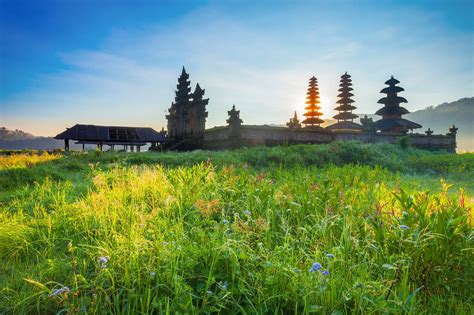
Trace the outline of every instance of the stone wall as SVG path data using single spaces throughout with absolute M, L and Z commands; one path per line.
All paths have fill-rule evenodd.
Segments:
M 345 132 L 324 130 L 294 129 L 264 125 L 260 126 L 241 125 L 241 137 L 231 137 L 227 126 L 211 128 L 205 131 L 203 137 L 203 148 L 208 149 L 223 149 L 264 145 L 270 146 L 288 144 L 306 144 L 329 143 L 333 141 L 347 141 L 354 140 L 366 143 L 397 143 L 400 137 L 406 135 L 383 133 L 372 133 L 349 131 Z M 432 150 L 445 150 L 451 152 L 455 152 L 456 146 L 456 138 L 455 134 L 441 135 L 407 134 L 410 139 L 410 145 L 417 147 Z

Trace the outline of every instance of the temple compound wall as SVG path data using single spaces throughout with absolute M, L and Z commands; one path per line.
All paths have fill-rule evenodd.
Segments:
M 408 137 L 410 145 L 416 147 L 431 150 L 445 150 L 451 152 L 455 152 L 456 146 L 456 132 L 451 131 L 444 135 L 439 135 L 411 133 L 401 135 L 397 134 L 377 132 L 355 132 L 347 131 L 341 132 L 326 130 L 307 130 L 306 128 L 294 129 L 282 127 L 268 126 L 241 125 L 238 132 L 232 131 L 229 126 L 216 127 L 206 130 L 203 135 L 203 149 L 207 149 L 214 150 L 256 146 L 263 145 L 270 146 L 292 144 L 320 144 L 329 143 L 335 141 L 349 141 L 353 140 L 365 143 L 389 143 L 394 144 L 399 142 L 401 137 Z

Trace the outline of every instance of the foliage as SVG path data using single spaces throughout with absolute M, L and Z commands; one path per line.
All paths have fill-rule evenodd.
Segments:
M 468 313 L 472 310 L 472 223 L 470 193 L 440 179 L 441 175 L 472 182 L 473 156 L 426 152 L 408 148 L 350 143 L 338 143 L 325 146 L 301 146 L 245 149 L 225 152 L 159 153 L 105 153 L 71 154 L 34 164 L 25 163 L 26 156 L 8 156 L 0 168 L 3 197 L 0 214 L 0 308 L 7 313 L 218 313 L 409 313 L 413 314 Z
M 403 136 L 398 139 L 398 143 L 402 149 L 406 149 L 410 146 L 410 142 L 411 138 L 408 136 Z

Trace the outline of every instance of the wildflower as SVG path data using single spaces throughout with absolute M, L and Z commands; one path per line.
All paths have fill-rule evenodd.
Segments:
M 102 265 L 103 264 L 107 263 L 109 257 L 107 256 L 103 256 L 99 257 L 99 261 Z
M 224 224 L 228 224 L 229 222 L 227 219 L 223 219 L 222 222 Z
M 212 295 L 214 293 L 210 290 L 208 290 L 205 292 L 209 295 Z
M 327 269 L 323 271 L 322 270 L 322 275 L 329 275 L 329 271 Z
M 164 241 L 162 242 L 162 246 L 167 246 L 168 244 L 168 242 Z
M 250 216 L 251 214 L 252 213 L 248 210 L 244 210 L 246 211 L 242 212 L 246 215 Z
M 156 276 L 156 272 L 152 271 L 151 273 L 150 271 L 150 275 L 151 277 L 155 277 Z
M 222 289 L 223 290 L 227 290 L 227 285 L 228 287 L 227 281 L 223 281 L 225 282 L 220 282 L 219 285 Z
M 330 258 L 334 258 L 335 256 L 332 254 L 328 253 L 327 252 L 326 257 Z
M 408 226 L 404 225 L 400 225 L 399 228 L 402 229 L 407 230 L 410 228 Z
M 296 273 L 300 273 L 302 271 L 300 269 L 296 268 L 295 268 L 292 270 Z
M 105 264 L 103 264 L 101 265 L 102 269 L 106 269 L 107 267 L 107 265 Z
M 52 293 L 49 296 L 50 298 L 56 296 L 57 296 L 63 293 L 69 293 L 70 291 L 70 289 L 66 286 L 58 289 L 53 289 Z
M 318 262 L 317 262 L 313 263 L 313 264 L 309 271 L 312 272 L 314 272 L 320 270 L 322 267 L 320 263 Z

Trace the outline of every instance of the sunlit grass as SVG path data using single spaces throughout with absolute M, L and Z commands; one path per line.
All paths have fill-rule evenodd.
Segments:
M 472 230 L 471 205 L 458 185 L 431 174 L 430 162 L 445 175 L 472 168 L 469 158 L 450 155 L 460 165 L 442 163 L 440 155 L 415 164 L 419 171 L 430 170 L 427 176 L 405 175 L 378 166 L 330 165 L 309 166 L 269 164 L 263 161 L 277 158 L 288 164 L 295 150 L 312 150 L 303 147 L 248 150 L 246 160 L 237 152 L 220 153 L 91 155 L 69 156 L 55 162 L 71 176 L 58 180 L 47 179 L 28 185 L 27 192 L 0 206 L 0 307 L 10 313 L 49 313 L 53 312 L 88 313 L 215 313 L 401 313 L 422 314 L 469 313 L 472 308 Z M 201 159 L 208 162 L 172 167 L 160 164 L 182 164 Z M 338 147 L 327 147 L 328 152 L 343 155 Z M 310 271 L 316 261 L 322 269 Z M 88 189 L 76 189 L 78 184 L 87 185 Z M 83 174 L 78 179 L 71 174 Z
M 21 168 L 31 167 L 38 163 L 42 163 L 50 161 L 57 159 L 61 157 L 61 155 L 55 154 L 50 154 L 45 152 L 40 154 L 32 153 L 34 154 L 18 154 L 4 155 L 0 155 L 0 170 L 4 169 L 8 169 Z

